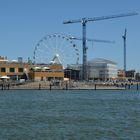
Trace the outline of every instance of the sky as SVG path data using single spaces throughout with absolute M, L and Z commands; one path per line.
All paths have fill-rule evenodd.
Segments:
M 127 40 L 126 44 L 127 50 L 127 70 L 134 69 L 140 71 L 140 33 L 140 0 L 76 0 L 0 0 L 0 56 L 7 56 L 9 60 L 17 59 L 17 57 L 23 57 L 24 61 L 28 61 L 28 58 L 33 59 L 34 50 L 36 45 L 42 37 L 50 34 L 57 33 L 61 33 L 67 35 L 71 35 L 77 37 L 82 37 L 82 27 L 81 23 L 69 24 L 63 24 L 63 21 L 67 20 L 80 19 L 86 17 L 90 18 L 97 17 L 115 15 L 122 13 L 137 12 L 139 15 L 135 16 L 119 18 L 114 19 L 97 21 L 93 22 L 88 22 L 87 25 L 86 34 L 87 38 L 94 39 L 106 40 L 115 41 L 115 44 L 106 43 L 88 42 L 87 45 L 88 49 L 87 52 L 87 56 L 88 60 L 95 58 L 102 58 L 111 60 L 116 62 L 118 69 L 123 69 L 123 41 L 122 36 L 124 33 L 125 28 L 127 28 Z M 82 41 L 75 41 L 75 43 L 78 47 L 80 55 L 80 62 L 82 63 Z M 67 53 L 65 48 L 63 53 Z M 45 54 L 48 55 L 48 53 Z

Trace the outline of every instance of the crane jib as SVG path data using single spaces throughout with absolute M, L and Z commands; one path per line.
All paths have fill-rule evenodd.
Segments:
M 84 21 L 86 22 L 93 21 L 103 20 L 115 18 L 125 17 L 130 16 L 134 16 L 139 14 L 135 12 L 131 12 L 133 13 L 120 14 L 116 15 L 104 16 L 98 17 L 88 18 L 84 18 L 75 20 L 71 20 L 65 21 L 62 23 L 65 24 L 78 23 Z

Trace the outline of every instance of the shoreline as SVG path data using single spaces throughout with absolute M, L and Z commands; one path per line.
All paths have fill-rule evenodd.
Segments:
M 41 82 L 37 81 L 39 82 L 33 82 L 17 83 L 19 84 L 15 83 L 9 83 L 11 84 L 7 83 L 1 84 L 1 90 L 139 90 L 139 83 L 135 84 L 122 83 L 110 85 L 106 83 L 106 84 L 93 83 L 85 82 L 87 83 L 83 82 L 72 82 L 66 83 L 68 82 L 62 83 L 57 83 L 56 85 L 51 83 L 50 81 L 39 81 Z M 133 85 L 135 85 L 135 89 L 131 89 Z

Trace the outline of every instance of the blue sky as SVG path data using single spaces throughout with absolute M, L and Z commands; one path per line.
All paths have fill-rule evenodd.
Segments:
M 82 35 L 82 27 L 80 23 L 64 25 L 63 20 L 78 19 L 85 17 L 96 17 L 112 15 L 116 14 L 132 12 L 134 11 L 139 13 L 139 15 L 137 16 L 121 18 L 91 22 L 87 23 L 87 38 L 99 39 L 106 40 L 114 40 L 116 44 L 94 43 L 87 43 L 88 48 L 88 59 L 99 57 L 112 60 L 118 63 L 118 68 L 123 68 L 123 41 L 122 36 L 124 33 L 124 29 L 127 28 L 127 69 L 133 69 L 140 70 L 140 37 L 140 2 L 139 0 L 75 0 L 0 0 L 0 56 L 6 56 L 10 59 L 16 59 L 21 55 L 26 62 L 29 56 L 32 59 L 35 46 L 42 37 L 49 34 L 56 33 L 62 33 L 67 35 L 71 35 L 81 37 Z M 82 42 L 76 42 L 79 47 L 80 54 L 82 55 Z

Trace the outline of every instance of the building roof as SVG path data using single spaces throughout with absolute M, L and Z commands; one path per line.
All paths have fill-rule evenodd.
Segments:
M 113 61 L 101 58 L 95 58 L 90 60 L 89 59 L 88 63 L 105 63 L 112 64 L 116 65 L 117 63 Z

